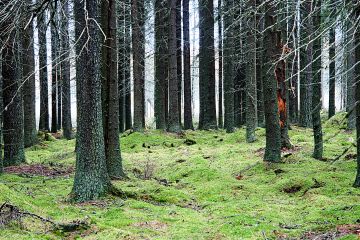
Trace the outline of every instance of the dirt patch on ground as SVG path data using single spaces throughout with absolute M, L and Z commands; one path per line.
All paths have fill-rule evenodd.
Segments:
M 55 177 L 68 176 L 72 174 L 74 171 L 74 167 L 53 167 L 41 164 L 32 164 L 34 165 L 29 165 L 13 166 L 4 168 L 4 171 L 7 173 L 20 175 L 31 176 L 36 176 Z
M 355 235 L 359 237 L 360 239 L 360 224 L 348 224 L 346 225 L 340 225 L 336 227 L 336 231 L 331 231 L 324 233 L 309 232 L 305 234 L 302 238 L 302 239 L 311 240 L 334 240 L 347 235 Z
M 166 230 L 168 227 L 168 225 L 164 223 L 157 221 L 151 221 L 147 222 L 140 222 L 132 224 L 131 226 L 135 227 L 146 228 L 159 231 Z

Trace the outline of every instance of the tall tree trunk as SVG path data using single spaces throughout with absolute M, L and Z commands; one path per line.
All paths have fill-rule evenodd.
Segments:
M 2 56 L 2 51 L 0 51 L 0 151 L 0 175 L 3 171 L 3 150 L 2 152 L 3 146 L 3 108 L 4 110 L 3 101 L 3 86 L 2 67 L 2 61 L 3 63 Z
M 323 151 L 323 143 L 322 128 L 320 114 L 322 104 L 321 103 L 321 54 L 322 48 L 321 43 L 322 41 L 320 32 L 321 30 L 321 0 L 314 0 L 313 5 L 314 9 L 313 10 L 313 20 L 315 31 L 319 33 L 314 36 L 317 36 L 314 42 L 313 51 L 314 49 L 314 60 L 312 68 L 313 76 L 313 81 L 312 85 L 313 89 L 312 100 L 312 117 L 314 136 L 314 148 L 313 157 L 317 159 L 322 159 Z
M 51 132 L 56 134 L 57 130 L 57 79 L 59 68 L 59 64 L 58 66 L 59 61 L 57 51 L 58 44 L 57 43 L 59 40 L 58 28 L 56 18 L 57 13 L 57 9 L 55 8 L 56 4 L 54 2 L 52 5 L 52 9 L 55 13 L 54 18 L 51 22 L 51 60 L 52 66 L 51 87 L 51 104 L 52 108 L 51 115 Z
M 335 67 L 335 27 L 330 28 L 330 42 L 329 57 L 330 61 L 329 74 L 329 101 L 328 114 L 328 118 L 330 118 L 335 115 Z
M 156 0 L 155 3 L 155 63 L 154 61 L 155 67 L 155 111 L 156 129 L 166 129 L 166 115 L 167 109 L 165 97 L 168 90 L 167 87 L 168 74 L 169 70 L 168 61 L 168 19 L 169 9 L 166 2 L 161 0 Z
M 176 32 L 177 28 L 176 23 L 176 6 L 177 8 L 176 1 L 178 0 L 170 0 L 169 3 L 170 12 L 169 23 L 169 96 L 178 96 L 178 86 L 177 69 L 178 65 L 177 58 L 177 41 L 176 36 L 177 36 Z M 169 100 L 169 112 L 168 125 L 168 130 L 171 132 L 178 132 L 182 129 L 179 123 L 179 113 L 180 109 L 179 108 L 178 97 L 170 97 Z
M 40 79 L 40 107 L 39 130 L 42 131 L 50 131 L 49 124 L 49 114 L 48 91 L 48 87 L 47 64 L 47 51 L 46 30 L 47 22 L 45 12 L 38 18 L 38 22 L 39 46 L 39 57 Z
M 354 29 L 355 31 L 354 25 L 352 17 L 350 21 L 349 19 L 347 25 L 347 30 L 348 32 L 346 37 L 348 42 L 347 49 L 348 54 L 347 55 L 347 105 L 346 110 L 348 113 L 348 124 L 347 128 L 351 130 L 355 129 L 356 127 L 356 120 L 355 87 L 356 86 L 354 66 L 356 65 L 355 54 L 355 46 L 353 36 L 354 38 Z
M 312 34 L 313 28 L 313 19 L 307 16 L 311 13 L 311 1 L 306 0 L 303 4 L 301 13 L 301 17 L 305 19 L 303 24 L 305 27 L 300 29 L 301 35 L 300 45 L 302 46 L 300 50 L 300 122 L 300 126 L 305 127 L 311 127 L 312 125 L 311 115 L 312 111 L 311 104 L 312 98 L 312 74 L 311 65 L 313 58 L 313 43 L 310 38 Z
M 24 84 L 23 91 L 24 113 L 24 147 L 30 147 L 37 143 L 36 115 L 35 108 L 35 66 L 34 43 L 34 33 L 32 21 L 24 31 L 23 46 L 24 50 L 23 55 L 23 72 Z M 33 4 L 31 0 L 26 4 L 28 5 Z M 26 21 L 28 21 L 31 16 L 27 16 Z
M 184 50 L 183 54 L 184 68 L 184 129 L 194 129 L 193 125 L 192 114 L 192 86 L 191 71 L 191 67 L 190 60 L 191 62 L 190 49 L 190 34 L 189 27 L 190 29 L 189 18 L 190 11 L 189 6 L 189 0 L 183 0 L 183 38 Z
M 223 46 L 222 23 L 222 0 L 218 0 L 218 40 L 218 46 L 219 62 L 218 83 L 218 126 L 219 128 L 223 128 L 223 77 Z
M 71 110 L 71 105 L 70 70 L 70 53 L 69 30 L 69 21 L 70 17 L 69 10 L 69 1 L 64 1 L 63 9 L 64 15 L 62 19 L 62 30 L 63 36 L 62 43 L 63 57 L 61 66 L 62 68 L 62 120 L 63 134 L 64 138 L 68 139 L 72 139 L 72 133 Z
M 178 106 L 179 122 L 180 128 L 182 125 L 182 76 L 182 37 L 181 12 L 182 0 L 176 0 L 176 39 L 177 59 L 177 70 L 178 90 Z
M 101 8 L 101 20 L 103 32 L 105 33 L 106 38 L 101 50 L 101 71 L 102 87 L 101 85 L 102 99 L 103 127 L 105 149 L 105 153 L 108 173 L 111 178 L 119 179 L 125 177 L 123 170 L 120 150 L 119 127 L 119 104 L 118 81 L 118 73 L 117 62 L 118 46 L 117 41 L 116 0 L 109 0 L 107 1 L 102 1 Z
M 131 1 L 133 0 L 124 0 L 126 1 L 124 16 L 125 14 L 125 43 L 124 64 L 123 69 L 124 67 L 125 91 L 125 130 L 128 130 L 132 128 L 132 112 L 131 108 L 132 104 L 131 93 L 131 40 L 132 42 L 131 35 L 131 30 L 130 32 L 131 26 Z
M 224 32 L 223 47 L 224 77 L 224 108 L 225 112 L 224 117 L 224 127 L 228 133 L 234 132 L 234 69 L 234 56 L 234 26 L 233 28 L 234 16 L 233 10 L 234 4 L 234 0 L 228 0 L 224 2 L 224 7 L 223 11 L 224 15 Z
M 199 129 L 205 129 L 217 128 L 216 104 L 215 89 L 215 61 L 214 38 L 214 8 L 212 0 L 199 0 L 199 17 L 201 20 L 199 24 L 200 31 L 199 66 L 201 66 L 199 70 L 200 94 L 200 114 Z
M 264 127 L 265 121 L 264 111 L 263 90 L 263 35 L 262 33 L 264 29 L 264 22 L 262 17 L 263 15 L 262 10 L 263 12 L 263 6 L 261 9 L 260 7 L 262 3 L 262 0 L 257 0 L 256 3 L 258 10 L 256 17 L 256 23 L 259 29 L 259 30 L 256 35 L 256 70 L 257 92 L 257 110 L 258 126 L 263 127 Z
M 125 63 L 125 50 L 126 46 L 125 39 L 125 32 L 126 24 L 125 20 L 126 2 L 127 1 L 123 0 L 117 4 L 118 20 L 117 34 L 118 38 L 118 61 L 117 65 L 118 73 L 118 88 L 119 112 L 118 116 L 119 120 L 119 133 L 123 133 L 125 128 L 125 95 L 126 91 L 125 84 L 125 69 L 124 71 Z
M 132 21 L 132 39 L 133 61 L 133 68 L 134 90 L 134 116 L 133 129 L 136 131 L 142 131 L 145 127 L 144 114 L 145 98 L 144 94 L 145 80 L 145 52 L 144 19 L 144 0 L 132 0 L 132 7 L 131 11 Z
M 255 32 L 256 26 L 256 19 L 255 15 L 256 9 L 256 2 L 257 1 L 253 0 L 248 1 L 248 6 L 247 10 L 248 12 L 248 16 L 246 28 L 247 32 L 246 34 L 247 52 L 246 77 L 247 77 L 246 84 L 246 138 L 247 142 L 251 143 L 256 140 L 255 132 L 257 125 L 257 99 L 256 64 L 256 36 Z
M 356 124 L 357 146 L 357 173 L 353 187 L 360 187 L 360 103 L 359 105 L 360 97 L 360 64 L 357 64 L 355 68 L 355 72 L 356 94 L 355 100 L 356 104 Z M 357 27 L 355 29 L 355 41 L 354 45 L 356 46 L 355 49 L 355 62 L 359 63 L 360 61 L 360 29 Z M 358 24 L 353 25 L 358 26 L 359 24 L 360 10 L 360 6 L 358 5 L 355 10 L 354 19 L 357 19 L 356 20 Z
M 268 74 L 264 79 L 264 99 L 265 115 L 266 137 L 266 146 L 265 150 L 264 161 L 277 162 L 281 161 L 281 138 L 276 91 L 277 91 L 277 83 L 272 74 Z M 278 60 L 279 54 L 279 48 L 278 50 L 279 43 L 277 37 L 279 31 L 276 27 L 277 17 L 276 19 L 275 5 L 276 5 L 274 0 L 272 0 L 265 3 L 265 9 L 267 10 L 265 14 L 265 30 L 266 28 L 264 39 L 265 59 L 267 72 L 274 72 L 272 64 Z
M 110 192 L 113 188 L 107 171 L 105 154 L 102 118 L 100 69 L 99 60 L 100 44 L 99 29 L 94 20 L 89 22 L 87 18 L 98 19 L 99 14 L 98 5 L 96 0 L 86 0 L 88 1 L 75 0 L 75 32 L 77 41 L 76 48 L 77 60 L 76 64 L 77 80 L 77 97 L 78 115 L 77 138 L 76 165 L 76 170 L 72 194 L 72 198 L 78 202 L 90 201 L 98 198 Z M 85 26 L 88 32 L 82 35 Z
M 22 62 L 20 54 L 22 50 L 21 47 L 20 38 L 18 30 L 16 26 L 11 32 L 8 38 L 4 40 L 4 46 L 2 54 L 3 58 L 2 61 L 3 93 L 3 101 L 4 105 L 3 118 L 3 128 L 4 132 L 3 136 L 4 140 L 4 166 L 8 166 L 19 165 L 25 163 L 24 140 L 24 136 L 23 101 L 21 92 L 22 80 Z M 15 25 L 21 26 L 18 21 Z M 8 22 L 6 23 L 9 25 L 12 23 Z

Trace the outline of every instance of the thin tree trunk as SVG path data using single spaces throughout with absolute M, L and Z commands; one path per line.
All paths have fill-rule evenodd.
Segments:
M 165 1 L 160 0 L 156 0 L 155 3 L 155 63 L 154 61 L 155 69 L 155 111 L 156 129 L 166 129 L 166 115 L 167 109 L 165 97 L 168 90 L 167 87 L 167 82 L 169 69 L 168 62 L 168 19 L 169 9 Z
M 222 0 L 218 0 L 218 38 L 218 42 L 219 66 L 218 79 L 219 77 L 218 84 L 218 126 L 219 128 L 223 128 L 223 77 L 223 46 L 222 23 Z
M 184 130 L 190 129 L 194 129 L 193 125 L 192 114 L 192 86 L 190 56 L 190 45 L 189 16 L 189 0 L 183 0 L 183 37 L 184 49 L 183 53 L 184 65 Z
M 47 27 L 46 15 L 43 13 L 38 19 L 38 23 L 39 43 L 40 47 L 39 48 L 39 57 L 40 79 L 40 107 L 39 130 L 41 131 L 50 131 L 49 124 L 49 118 L 48 87 L 47 64 L 47 56 L 46 25 Z
M 181 12 L 182 0 L 176 0 L 176 39 L 177 59 L 177 70 L 178 90 L 178 107 L 179 121 L 179 125 L 182 126 L 182 76 L 182 39 Z
M 216 104 L 215 89 L 215 61 L 214 38 L 214 8 L 212 0 L 199 0 L 199 17 L 201 20 L 199 25 L 200 31 L 199 67 L 200 66 L 199 72 L 200 92 L 200 114 L 199 129 L 208 129 L 217 128 Z
M 357 64 L 355 68 L 355 72 L 356 94 L 355 99 L 357 104 L 356 105 L 356 125 L 357 147 L 357 172 L 354 184 L 352 185 L 355 187 L 360 187 L 360 104 L 358 104 L 360 100 L 360 64 Z M 355 31 L 355 62 L 359 63 L 360 61 L 360 29 L 357 27 Z M 360 11 L 360 6 L 356 6 L 358 7 L 355 10 L 354 19 L 356 19 L 357 23 L 359 23 Z M 359 26 L 357 25 L 359 24 L 355 25 L 353 26 Z
M 182 129 L 179 123 L 179 110 L 180 112 L 178 101 L 178 97 L 173 97 L 178 95 L 178 86 L 177 69 L 178 65 L 177 58 L 177 53 L 176 24 L 176 0 L 170 0 L 169 3 L 170 12 L 169 31 L 169 96 L 174 96 L 169 99 L 169 112 L 168 125 L 168 131 L 173 132 L 178 132 Z
M 228 133 L 234 132 L 234 99 L 235 101 L 234 94 L 234 56 L 234 26 L 233 28 L 234 16 L 233 10 L 234 4 L 234 0 L 228 0 L 224 2 L 224 7 L 223 11 L 224 15 L 224 31 L 223 48 L 224 76 L 224 108 L 225 112 L 224 117 L 224 127 Z
M 133 60 L 133 68 L 134 90 L 134 118 L 133 129 L 136 131 L 142 131 L 145 127 L 144 114 L 145 98 L 144 94 L 145 80 L 145 68 L 144 64 L 145 54 L 145 47 L 144 24 L 144 0 L 132 0 L 132 7 L 131 11 L 132 21 L 132 38 Z
M 118 2 L 118 10 L 117 8 L 118 16 L 118 28 L 117 26 L 118 31 L 117 33 L 119 42 L 118 45 L 118 61 L 117 65 L 118 73 L 118 83 L 119 115 L 118 114 L 119 121 L 119 133 L 123 133 L 125 128 L 125 95 L 126 91 L 125 84 L 125 72 L 124 68 L 125 64 L 125 50 L 126 46 L 125 39 L 125 31 L 126 26 L 125 17 L 126 5 L 125 7 L 126 2 L 125 0 Z
M 248 1 L 248 6 L 247 10 L 249 15 L 247 21 L 246 29 L 247 31 L 246 39 L 247 47 L 247 52 L 246 77 L 247 77 L 246 84 L 246 140 L 249 144 L 256 140 L 255 132 L 257 125 L 257 99 L 256 64 L 256 33 L 255 35 L 256 21 L 255 13 L 256 9 L 256 4 L 255 0 Z
M 259 29 L 259 31 L 256 36 L 256 68 L 257 90 L 257 110 L 258 126 L 263 127 L 264 127 L 265 121 L 264 111 L 263 90 L 263 36 L 262 32 L 264 29 L 264 22 L 262 19 L 262 14 L 263 8 L 261 8 L 259 13 L 258 11 L 256 17 L 256 22 Z M 257 0 L 256 3 L 257 8 L 262 5 L 262 0 Z
M 130 28 L 131 30 L 131 1 L 133 0 L 125 0 L 126 4 L 124 11 L 125 19 L 125 55 L 124 64 L 123 69 L 124 67 L 125 91 L 125 130 L 128 130 L 132 128 L 132 113 L 131 106 L 132 108 L 131 89 L 131 40 L 132 42 Z
M 57 51 L 59 37 L 56 19 L 57 11 L 57 9 L 55 9 L 55 3 L 53 3 L 52 10 L 53 11 L 55 11 L 55 16 L 51 23 L 51 52 L 52 66 L 51 87 L 51 104 L 52 108 L 51 115 L 51 132 L 56 134 L 57 130 L 57 79 L 59 66 L 58 65 L 59 61 Z
M 354 36 L 354 27 L 353 23 L 350 19 L 347 24 L 348 33 L 347 38 L 348 43 L 347 50 L 348 53 L 347 56 L 347 107 L 346 111 L 348 112 L 348 124 L 347 128 L 351 130 L 355 129 L 356 127 L 356 115 L 355 92 L 356 83 L 355 78 L 355 73 L 354 66 L 356 65 L 355 54 L 355 46 L 353 38 Z
M 313 12 L 313 16 L 314 30 L 320 34 L 316 34 L 317 38 L 314 41 L 314 47 L 313 45 L 314 53 L 314 61 L 312 65 L 313 81 L 312 88 L 313 86 L 312 103 L 312 117 L 314 136 L 314 148 L 313 157 L 317 159 L 322 159 L 323 151 L 323 140 L 321 120 L 320 113 L 322 104 L 321 103 L 321 52 L 322 48 L 321 43 L 322 40 L 320 36 L 321 26 L 321 0 L 314 0 L 313 5 L 314 7 Z
M 37 143 L 36 115 L 35 108 L 35 66 L 34 43 L 34 33 L 32 21 L 28 26 L 26 30 L 24 30 L 23 47 L 24 52 L 23 55 L 23 71 L 24 85 L 23 90 L 24 112 L 24 147 L 30 147 Z M 32 1 L 30 0 L 27 5 L 32 4 Z M 2 111 L 1 107 L 0 111 Z
M 335 67 L 335 30 L 333 26 L 330 30 L 330 42 L 329 57 L 330 61 L 329 74 L 329 101 L 328 114 L 328 118 L 330 118 L 335 115 Z

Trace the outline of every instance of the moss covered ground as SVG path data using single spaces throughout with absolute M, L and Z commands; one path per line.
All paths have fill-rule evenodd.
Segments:
M 181 135 L 176 135 L 155 131 L 140 133 L 124 134 L 121 139 L 122 157 L 129 180 L 123 181 L 114 181 L 116 186 L 126 192 L 129 197 L 125 199 L 110 197 L 86 204 L 73 204 L 67 200 L 72 187 L 73 176 L 42 176 L 27 174 L 12 174 L 6 173 L 0 177 L 0 203 L 7 202 L 24 210 L 60 223 L 82 220 L 89 223 L 89 228 L 72 232 L 54 231 L 49 227 L 32 219 L 15 221 L 0 229 L 0 239 L 198 239 L 298 239 L 316 235 L 336 232 L 339 226 L 360 224 L 360 190 L 352 187 L 355 176 L 356 163 L 354 157 L 356 149 L 352 146 L 355 140 L 355 133 L 342 129 L 341 116 L 324 123 L 324 162 L 312 159 L 312 130 L 294 127 L 289 132 L 291 140 L 296 147 L 294 151 L 284 151 L 282 164 L 267 164 L 262 161 L 263 149 L 265 145 L 265 130 L 259 128 L 256 133 L 259 140 L 249 145 L 245 140 L 245 129 L 240 129 L 231 135 L 221 131 L 188 131 Z M 75 161 L 74 145 L 76 141 L 55 140 L 39 144 L 25 151 L 28 164 L 41 164 L 59 169 L 73 166 Z M 344 235 L 340 239 L 357 239 L 357 235 Z

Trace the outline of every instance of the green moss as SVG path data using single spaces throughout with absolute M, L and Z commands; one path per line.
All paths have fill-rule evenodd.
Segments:
M 130 179 L 126 181 L 115 181 L 115 185 L 133 197 L 128 199 L 106 198 L 92 204 L 82 205 L 70 204 L 67 200 L 72 187 L 73 180 L 72 176 L 51 179 L 42 177 L 24 177 L 7 174 L 0 176 L 0 202 L 8 201 L 24 210 L 32 212 L 59 222 L 66 222 L 78 219 L 87 219 L 91 224 L 91 231 L 75 233 L 71 236 L 80 236 L 85 239 L 260 239 L 264 238 L 275 239 L 280 233 L 297 239 L 308 231 L 321 232 L 334 231 L 337 225 L 346 224 L 355 224 L 360 215 L 360 190 L 351 187 L 355 174 L 356 165 L 354 159 L 344 157 L 357 151 L 352 145 L 356 133 L 345 132 L 338 124 L 324 124 L 325 139 L 324 154 L 328 161 L 317 161 L 311 157 L 313 136 L 311 129 L 293 127 L 289 132 L 292 141 L 298 149 L 280 163 L 269 165 L 262 162 L 262 149 L 265 144 L 265 129 L 257 129 L 258 140 L 252 144 L 247 144 L 245 140 L 245 129 L 240 129 L 230 135 L 222 131 L 186 131 L 184 135 L 169 134 L 159 131 L 148 131 L 143 134 L 139 133 L 126 134 L 121 137 L 122 154 L 124 161 L 124 168 Z M 28 163 L 58 164 L 67 166 L 74 164 L 75 158 L 74 147 L 75 141 L 56 140 L 43 143 L 26 150 L 26 154 Z M 31 226 L 21 228 L 15 227 L 0 229 L 0 239 L 16 238 L 21 239 L 62 239 L 65 235 L 59 235 Z M 331 161 L 350 147 L 349 151 L 336 162 Z M 196 144 L 188 145 L 184 143 L 186 139 L 193 139 Z M 352 236 L 346 236 L 341 239 L 357 239 Z M 145 173 L 149 176 L 149 180 L 142 180 Z M 293 188 L 298 191 L 284 191 Z

